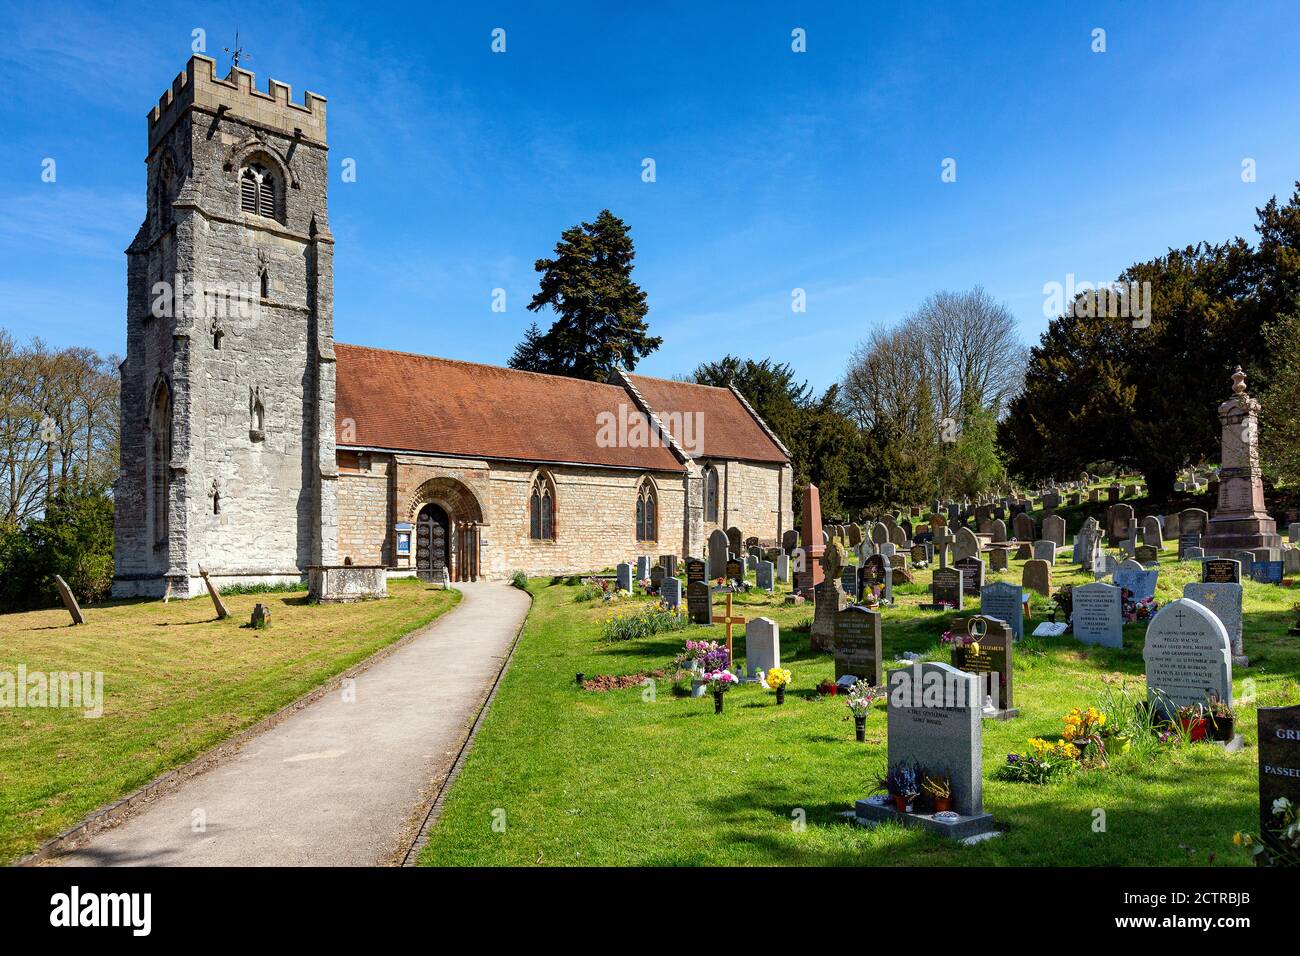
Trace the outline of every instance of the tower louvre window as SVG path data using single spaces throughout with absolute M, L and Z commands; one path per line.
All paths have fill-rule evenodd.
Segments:
M 277 180 L 275 174 L 265 165 L 254 162 L 244 167 L 240 177 L 240 203 L 242 211 L 278 220 L 277 191 Z

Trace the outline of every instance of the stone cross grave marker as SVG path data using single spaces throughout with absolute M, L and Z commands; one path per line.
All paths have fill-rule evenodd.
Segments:
M 712 623 L 725 625 L 725 636 L 729 659 L 734 667 L 733 638 L 732 629 L 733 625 L 746 623 L 746 618 L 733 614 L 732 599 L 732 593 L 727 591 L 726 598 L 725 615 L 714 615 Z
M 222 620 L 228 617 L 229 613 L 220 596 L 219 591 L 211 582 L 208 572 L 200 567 L 199 572 L 207 587 L 215 608 L 218 620 Z

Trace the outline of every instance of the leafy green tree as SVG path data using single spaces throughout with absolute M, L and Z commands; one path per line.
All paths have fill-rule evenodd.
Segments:
M 59 598 L 53 580 L 55 574 L 62 575 L 81 602 L 92 602 L 108 597 L 113 577 L 113 502 L 104 490 L 79 485 L 67 487 L 52 498 L 42 517 L 29 520 L 20 526 L 11 524 L 0 535 L 0 611 L 11 611 L 56 604 Z
M 535 313 L 549 306 L 558 316 L 546 333 L 537 336 L 534 325 L 511 358 L 512 367 L 602 382 L 611 380 L 615 367 L 634 369 L 639 360 L 662 345 L 662 338 L 648 335 L 646 295 L 631 278 L 635 253 L 628 226 L 606 208 L 593 222 L 584 222 L 563 232 L 553 258 L 536 260 L 535 269 L 541 274 L 540 287 L 527 308 Z

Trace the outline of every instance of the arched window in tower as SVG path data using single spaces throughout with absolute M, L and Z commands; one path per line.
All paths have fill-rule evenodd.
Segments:
M 704 478 L 705 486 L 704 490 L 705 498 L 705 520 L 711 522 L 717 522 L 719 507 L 719 479 L 717 470 L 712 464 L 705 467 Z
M 241 210 L 272 219 L 279 219 L 278 192 L 278 181 L 275 172 L 267 165 L 261 162 L 253 161 L 244 166 L 240 176 L 240 196 Z
M 259 281 L 260 287 L 260 297 L 265 300 L 269 298 L 270 287 L 269 280 L 269 273 L 264 267 L 260 273 L 260 277 Z
M 642 481 L 638 491 L 636 506 L 636 533 L 638 541 L 657 541 L 657 504 L 655 490 L 651 481 L 647 478 Z
M 170 467 L 172 436 L 172 413 L 169 389 L 165 381 L 158 384 L 149 420 L 149 481 L 148 485 L 150 525 L 155 546 L 164 545 L 168 539 L 169 525 Z
M 264 428 L 265 408 L 259 384 L 250 388 L 249 410 L 250 416 L 250 439 L 254 441 L 262 441 L 265 435 Z
M 555 536 L 554 518 L 555 514 L 555 497 L 554 486 L 550 476 L 545 473 L 538 473 L 532 484 L 529 497 L 529 531 L 531 540 L 554 540 Z
M 165 229 L 172 221 L 172 201 L 174 197 L 175 183 L 175 170 L 174 163 L 170 152 L 164 154 L 159 166 L 159 171 L 157 177 L 157 203 L 160 220 Z

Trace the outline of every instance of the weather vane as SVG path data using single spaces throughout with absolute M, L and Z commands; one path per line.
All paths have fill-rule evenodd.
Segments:
M 234 49 L 227 48 L 223 51 L 231 56 L 232 66 L 236 68 L 239 67 L 241 59 L 247 59 L 251 60 L 251 54 L 243 50 L 239 43 L 239 32 L 237 28 Z

